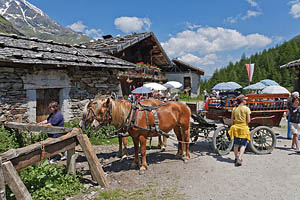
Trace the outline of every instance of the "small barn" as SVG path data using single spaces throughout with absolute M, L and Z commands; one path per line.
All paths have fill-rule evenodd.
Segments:
M 280 68 L 292 70 L 293 69 L 297 72 L 294 75 L 295 80 L 294 83 L 294 91 L 300 91 L 300 59 L 298 60 L 296 60 L 288 63 L 284 65 L 280 66 Z
M 121 93 L 119 77 L 121 73 L 131 69 L 135 69 L 136 65 L 131 63 L 109 55 L 89 49 L 82 45 L 73 45 L 57 43 L 52 41 L 44 41 L 34 38 L 26 38 L 21 36 L 0 34 L 0 120 L 10 120 L 22 122 L 38 122 L 44 120 L 48 114 L 48 104 L 52 101 L 57 101 L 59 102 L 66 121 L 72 120 L 80 115 L 83 101 L 92 98 L 99 94 L 109 94 L 112 92 Z
M 153 32 L 147 32 L 145 33 L 137 33 L 129 35 L 123 36 L 112 37 L 111 35 L 104 36 L 103 39 L 94 40 L 89 43 L 85 44 L 88 48 L 101 52 L 106 53 L 119 58 L 125 60 L 129 62 L 138 64 L 136 68 L 135 72 L 129 72 L 121 74 L 120 78 L 122 89 L 124 95 L 128 95 L 132 86 L 135 87 L 141 86 L 145 82 L 163 82 L 167 81 L 164 73 L 165 69 L 171 68 L 171 62 L 155 36 Z
M 192 66 L 181 61 L 177 59 L 172 59 L 173 63 L 171 68 L 168 68 L 165 72 L 166 78 L 169 80 L 177 81 L 183 84 L 183 89 L 189 93 L 189 95 L 194 96 L 199 96 L 200 94 L 200 83 L 201 75 L 204 75 L 204 71 L 198 67 Z

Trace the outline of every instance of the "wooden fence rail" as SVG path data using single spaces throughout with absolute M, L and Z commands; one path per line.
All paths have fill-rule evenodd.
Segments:
M 17 199 L 32 199 L 27 189 L 18 175 L 17 170 L 19 170 L 53 156 L 59 153 L 67 151 L 67 168 L 68 172 L 75 172 L 76 167 L 75 166 L 76 163 L 75 148 L 79 143 L 84 152 L 89 164 L 91 172 L 95 177 L 94 177 L 98 184 L 104 187 L 108 187 L 108 183 L 101 165 L 87 136 L 81 133 L 81 129 L 70 129 L 55 127 L 48 127 L 16 123 L 5 123 L 4 126 L 15 129 L 57 134 L 58 133 L 63 134 L 67 131 L 67 134 L 57 138 L 48 138 L 47 140 L 30 145 L 22 148 L 12 149 L 0 155 L 0 200 L 5 200 L 5 193 L 4 180 L 5 180 Z

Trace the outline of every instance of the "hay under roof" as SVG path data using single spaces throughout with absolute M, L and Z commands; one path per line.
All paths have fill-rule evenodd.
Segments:
M 36 38 L 28 38 L 16 35 L 0 34 L 0 65 L 5 66 L 15 66 L 19 64 L 25 65 L 46 66 L 58 67 L 73 66 L 103 68 L 108 68 L 125 69 L 134 68 L 135 64 L 126 61 L 106 54 L 89 49 L 82 45 L 76 45 L 64 44 L 51 41 L 40 40 Z

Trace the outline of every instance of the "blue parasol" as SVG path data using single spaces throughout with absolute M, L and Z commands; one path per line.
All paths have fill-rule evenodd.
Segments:
M 246 90 L 261 90 L 265 88 L 266 87 L 268 87 L 266 85 L 260 82 L 256 82 L 258 83 L 252 84 L 244 88 Z
M 152 90 L 148 88 L 141 86 L 143 87 L 139 87 L 133 90 L 131 93 L 136 94 L 143 94 L 152 93 Z
M 273 86 L 278 85 L 276 86 L 280 85 L 278 83 L 274 81 L 269 79 L 264 79 L 266 80 L 261 80 L 260 82 L 267 86 Z
M 232 88 L 237 89 L 241 88 L 243 87 L 239 84 L 235 82 L 227 82 L 226 84 L 231 86 Z
M 226 82 L 228 83 L 223 82 L 221 83 L 219 83 L 215 85 L 212 89 L 213 90 L 235 90 L 241 88 L 243 87 L 238 84 L 234 82 Z

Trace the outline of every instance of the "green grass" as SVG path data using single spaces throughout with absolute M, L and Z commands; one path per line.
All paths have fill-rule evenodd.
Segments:
M 192 102 L 204 101 L 203 100 L 203 96 L 194 97 L 194 98 L 187 96 L 180 96 L 179 99 L 179 101 Z
M 156 185 L 149 185 L 142 188 L 134 190 L 123 190 L 119 189 L 102 191 L 95 199 L 96 200 L 125 200 L 129 199 L 132 200 L 142 200 L 140 199 L 147 200 L 154 200 L 158 199 L 171 200 L 180 200 L 184 199 L 184 195 L 183 195 L 178 192 L 176 187 L 167 188 L 163 188 L 163 189 Z

